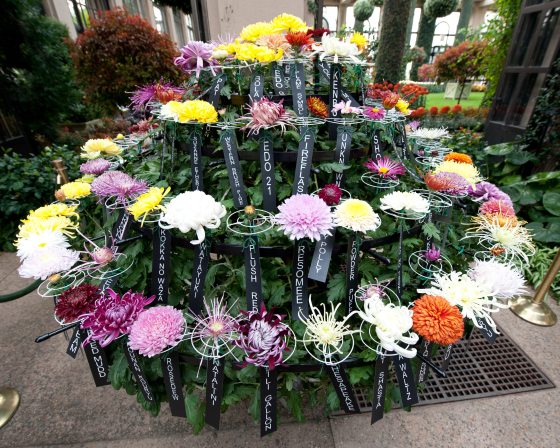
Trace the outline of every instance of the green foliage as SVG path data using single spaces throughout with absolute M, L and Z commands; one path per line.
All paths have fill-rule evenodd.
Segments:
M 429 17 L 435 19 L 435 18 L 444 17 L 452 13 L 457 8 L 458 4 L 458 0 L 426 0 L 423 7 L 423 12 Z
M 369 19 L 373 13 L 375 5 L 369 0 L 357 0 L 353 8 L 353 13 L 356 20 L 363 22 Z
M 535 255 L 530 258 L 528 264 L 522 265 L 523 272 L 527 282 L 535 287 L 539 286 L 551 265 L 556 255 L 560 249 L 559 245 L 551 246 L 547 246 L 543 244 L 537 244 L 537 249 Z M 549 294 L 558 302 L 560 302 L 560 276 L 557 275 L 552 284 Z

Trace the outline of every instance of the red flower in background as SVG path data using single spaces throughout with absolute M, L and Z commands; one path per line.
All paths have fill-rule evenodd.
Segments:
M 331 31 L 327 28 L 318 28 L 316 29 L 309 29 L 307 30 L 307 34 L 314 37 L 320 37 L 324 35 L 325 34 L 330 34 Z
M 448 114 L 450 111 L 450 107 L 448 106 L 443 106 L 442 108 L 441 106 L 440 113 L 443 114 Z
M 412 118 L 420 118 L 424 116 L 427 112 L 425 108 L 424 107 L 420 107 L 415 110 L 412 110 L 410 115 L 408 115 Z
M 455 114 L 460 113 L 462 110 L 462 106 L 460 104 L 455 104 L 451 110 L 452 113 Z
M 429 111 L 430 115 L 434 116 L 438 115 L 438 108 L 437 106 L 434 106 L 430 107 Z

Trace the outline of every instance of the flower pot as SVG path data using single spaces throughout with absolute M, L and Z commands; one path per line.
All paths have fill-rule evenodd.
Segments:
M 472 82 L 468 82 L 464 84 L 464 88 L 460 83 L 453 82 L 449 82 L 446 84 L 444 98 L 447 99 L 468 99 L 472 88 Z M 461 93 L 462 86 L 463 89 Z

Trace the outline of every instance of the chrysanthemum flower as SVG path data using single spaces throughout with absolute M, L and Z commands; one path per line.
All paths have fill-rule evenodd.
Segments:
M 296 116 L 293 111 L 284 109 L 282 102 L 283 100 L 278 103 L 272 101 L 265 97 L 248 106 L 249 115 L 245 117 L 251 120 L 241 129 L 249 129 L 250 133 L 258 134 L 261 129 L 265 129 L 277 126 L 280 127 L 283 133 L 288 125 L 294 127 L 294 125 L 289 121 Z
M 309 96 L 311 97 L 307 97 L 307 104 L 309 112 L 313 115 L 320 118 L 328 118 L 328 108 L 327 104 L 318 97 Z
M 499 299 L 506 300 L 518 295 L 526 293 L 526 289 L 525 280 L 522 273 L 514 265 L 504 263 L 494 260 L 475 260 L 468 272 L 469 276 L 478 283 L 483 283 L 491 291 L 493 296 Z
M 82 152 L 81 157 L 89 159 L 94 159 L 100 157 L 101 155 L 114 156 L 118 155 L 122 153 L 122 148 L 121 148 L 109 138 L 103 138 L 99 139 L 91 139 L 86 142 L 82 148 Z
M 61 248 L 66 249 L 70 247 L 67 237 L 61 231 L 57 230 L 45 229 L 44 231 L 37 233 L 29 233 L 26 238 L 20 238 L 16 241 L 17 255 L 22 261 L 42 251 L 48 251 L 54 248 Z
M 454 173 L 459 175 L 468 181 L 470 185 L 474 185 L 482 180 L 478 169 L 474 165 L 465 163 L 460 163 L 453 161 L 444 161 L 437 165 L 434 171 L 435 174 L 442 172 Z
M 433 243 L 430 248 L 423 252 L 423 257 L 429 262 L 435 262 L 440 260 L 441 258 L 441 252 Z
M 222 296 L 220 300 L 213 298 L 210 305 L 205 301 L 204 303 L 205 311 L 205 316 L 199 315 L 193 315 L 195 322 L 195 326 L 191 334 L 192 338 L 203 340 L 214 340 L 223 339 L 228 342 L 233 338 L 232 334 L 236 331 L 237 325 L 237 319 L 230 314 L 227 308 L 227 304 Z M 213 343 L 204 345 L 212 345 L 216 345 Z
M 396 105 L 400 99 L 399 95 L 395 93 L 389 92 L 383 96 L 382 101 L 383 107 L 388 110 L 395 108 Z
M 46 250 L 40 251 L 26 258 L 18 269 L 19 275 L 24 278 L 45 279 L 51 275 L 69 270 L 79 259 L 79 252 L 66 248 L 53 246 L 47 252 Z
M 307 31 L 308 27 L 304 21 L 298 17 L 285 13 L 283 13 L 275 17 L 271 22 L 271 24 L 275 32 L 280 32 L 284 31 L 291 32 Z
M 363 108 L 363 114 L 367 117 L 373 120 L 382 120 L 385 116 L 386 113 L 384 108 L 366 106 L 364 107 Z
M 138 351 L 142 356 L 153 357 L 160 354 L 165 350 L 174 347 L 180 343 L 183 337 L 186 324 L 185 319 L 181 311 L 171 306 L 159 306 L 142 310 L 130 327 L 128 344 L 131 349 Z
M 333 35 L 325 35 L 320 43 L 316 43 L 312 45 L 315 54 L 319 54 L 319 59 L 322 61 L 326 56 L 333 57 L 333 63 L 338 63 L 339 58 L 348 58 L 354 61 L 358 61 L 357 57 L 360 53 L 360 51 L 356 45 L 346 40 L 342 40 Z
M 161 107 L 161 117 L 171 119 L 180 123 L 196 122 L 201 123 L 213 123 L 218 121 L 218 115 L 216 109 L 208 102 L 201 100 L 190 100 L 183 102 L 171 101 Z
M 65 199 L 78 199 L 89 196 L 91 192 L 91 184 L 84 182 L 74 181 L 61 185 L 59 190 L 62 194 Z
M 403 164 L 397 161 L 391 160 L 389 157 L 385 156 L 381 158 L 374 160 L 370 159 L 363 165 L 367 168 L 373 173 L 385 178 L 395 179 L 399 176 L 405 174 L 405 168 Z
M 286 349 L 287 343 L 287 337 L 290 332 L 289 327 L 282 323 L 283 316 L 266 310 L 264 304 L 261 304 L 260 310 L 253 312 L 241 311 L 244 317 L 239 322 L 237 328 L 240 338 L 233 343 L 245 352 L 244 365 L 252 364 L 258 367 L 267 367 L 272 370 L 283 362 L 283 354 Z
M 476 200 L 483 201 L 487 201 L 492 199 L 501 200 L 509 203 L 513 205 L 510 197 L 493 184 L 485 181 L 481 181 L 475 185 L 471 185 L 469 189 L 469 195 Z
M 81 324 L 81 329 L 89 329 L 91 333 L 84 342 L 84 346 L 92 340 L 98 341 L 103 348 L 108 345 L 122 334 L 129 334 L 132 325 L 146 305 L 150 304 L 155 298 L 155 296 L 147 297 L 140 293 L 129 291 L 121 295 L 108 287 L 104 296 L 97 300 L 92 311 L 82 315 L 83 320 Z
M 427 140 L 435 140 L 444 138 L 450 135 L 449 134 L 446 128 L 426 128 L 418 127 L 409 134 L 409 138 L 410 137 Z
M 108 171 L 96 178 L 91 185 L 91 190 L 97 197 L 101 199 L 103 198 L 114 197 L 123 203 L 143 193 L 147 190 L 147 185 L 146 181 L 138 180 L 123 172 L 119 171 Z
M 479 214 L 485 215 L 489 215 L 500 214 L 506 217 L 515 217 L 515 211 L 511 203 L 503 200 L 492 199 L 485 202 L 480 206 L 479 210 Z
M 354 32 L 350 38 L 350 42 L 356 45 L 361 52 L 367 47 L 368 41 L 367 39 L 362 33 L 358 32 Z
M 179 100 L 186 91 L 182 88 L 175 86 L 170 83 L 165 83 L 160 81 L 160 82 L 145 85 L 136 88 L 131 97 L 131 102 L 134 110 L 139 111 L 145 108 L 148 103 L 155 100 L 159 101 L 164 104 L 172 100 Z
M 108 160 L 101 158 L 89 160 L 88 161 L 80 165 L 80 172 L 83 174 L 99 175 L 106 171 L 110 168 L 111 164 Z
M 256 45 L 252 43 L 243 43 L 234 45 L 236 59 L 241 61 L 267 63 L 273 62 L 282 59 L 284 52 L 282 48 L 274 50 L 270 48 Z
M 346 102 L 342 101 L 341 101 L 337 103 L 333 106 L 332 111 L 334 113 L 339 112 L 343 115 L 351 115 L 358 114 L 362 111 L 357 107 L 352 106 L 352 102 L 350 100 Z
M 444 161 L 454 161 L 458 163 L 462 163 L 473 164 L 472 158 L 468 155 L 463 153 L 453 152 L 449 153 L 444 156 Z
M 149 213 L 159 210 L 164 210 L 165 208 L 161 203 L 163 199 L 170 191 L 170 187 L 166 188 L 160 187 L 150 187 L 148 191 L 138 196 L 132 204 L 127 209 L 133 216 L 136 221 L 140 220 L 142 217 L 142 224 Z
M 400 98 L 395 105 L 395 108 L 400 112 L 405 115 L 409 115 L 410 113 L 409 107 L 409 103 L 405 100 L 401 98 Z
M 40 207 L 30 212 L 26 219 L 28 220 L 33 219 L 46 219 L 52 217 L 64 216 L 69 217 L 73 217 L 79 219 L 79 215 L 76 211 L 78 205 L 72 205 L 61 203 L 53 203 L 48 205 Z
M 318 195 L 327 205 L 332 206 L 336 205 L 339 203 L 342 196 L 342 191 L 340 187 L 336 184 L 326 184 L 318 193 Z
M 266 47 L 276 53 L 280 50 L 282 51 L 285 57 L 291 57 L 293 52 L 292 48 L 286 40 L 285 36 L 281 34 L 272 34 L 259 37 L 256 42 L 257 45 Z
M 463 317 L 457 306 L 452 305 L 443 297 L 431 295 L 424 295 L 414 301 L 412 310 L 413 330 L 420 336 L 430 342 L 442 345 L 449 345 L 458 341 L 462 336 L 464 332 L 464 326 Z
M 313 241 L 318 240 L 323 236 L 330 235 L 333 227 L 332 217 L 330 207 L 319 197 L 306 194 L 299 194 L 291 196 L 287 199 L 278 207 L 279 211 L 275 218 L 275 221 L 282 231 L 292 240 L 297 239 L 308 238 Z
M 100 292 L 98 287 L 87 283 L 84 283 L 70 288 L 59 295 L 55 308 L 55 314 L 57 318 L 66 323 L 74 322 L 82 315 L 91 312 L 95 305 L 96 300 L 100 299 Z
M 424 180 L 428 189 L 435 191 L 456 195 L 463 195 L 467 194 L 470 184 L 465 178 L 458 174 L 450 172 L 440 172 L 438 173 L 429 173 L 424 176 Z
M 20 239 L 28 238 L 32 235 L 36 235 L 41 234 L 46 231 L 59 232 L 72 237 L 77 227 L 77 223 L 67 216 L 52 216 L 52 217 L 40 219 L 36 218 L 22 220 L 22 225 L 20 225 L 17 237 Z
M 381 220 L 378 214 L 374 212 L 370 204 L 365 201 L 351 198 L 344 201 L 336 207 L 333 215 L 336 226 L 343 227 L 356 232 L 362 232 L 375 231 L 381 224 Z
M 204 228 L 215 229 L 219 227 L 221 220 L 226 214 L 226 208 L 219 202 L 215 201 L 213 197 L 201 191 L 188 191 L 178 195 L 170 201 L 166 208 L 164 215 L 160 218 L 160 227 L 167 229 L 176 228 L 183 233 L 187 233 L 192 230 L 196 231 L 197 239 L 190 242 L 193 244 L 200 244 L 205 238 L 205 232 Z
M 180 56 L 176 57 L 174 61 L 174 64 L 180 67 L 184 71 L 188 73 L 194 70 L 198 79 L 201 70 L 205 67 L 212 67 L 217 64 L 217 61 L 212 58 L 212 54 L 214 45 L 200 41 L 189 41 L 186 45 L 181 48 L 180 52 L 181 52 Z
M 260 38 L 264 36 L 270 35 L 275 33 L 275 30 L 272 24 L 268 22 L 256 22 L 256 23 L 245 26 L 242 30 L 240 34 L 240 38 L 245 41 L 250 42 L 255 42 Z
M 429 201 L 416 192 L 407 192 L 395 191 L 385 195 L 380 199 L 381 203 L 380 208 L 383 210 L 392 210 L 396 212 L 400 212 L 411 213 L 419 215 L 425 215 L 429 210 Z
M 291 46 L 298 53 L 304 50 L 310 46 L 314 41 L 310 35 L 308 35 L 306 31 L 302 31 L 298 32 L 291 32 L 286 34 L 285 39 Z

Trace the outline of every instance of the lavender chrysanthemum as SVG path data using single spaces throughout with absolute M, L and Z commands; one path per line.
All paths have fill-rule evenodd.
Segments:
M 80 173 L 87 175 L 99 175 L 103 173 L 109 169 L 111 165 L 111 163 L 105 159 L 101 158 L 96 158 L 88 161 L 80 165 Z
M 88 329 L 90 333 L 84 344 L 88 343 L 92 340 L 98 341 L 102 347 L 105 347 L 121 335 L 129 333 L 132 325 L 146 305 L 150 304 L 156 296 L 146 297 L 143 294 L 130 291 L 120 295 L 113 290 L 108 288 L 105 295 L 96 301 L 94 310 L 80 317 L 84 319 L 81 325 L 81 329 Z
M 109 171 L 104 173 L 94 180 L 91 185 L 91 191 L 100 198 L 115 197 L 122 202 L 133 198 L 147 191 L 147 185 L 146 181 L 138 180 L 123 172 L 117 171 Z
M 212 67 L 218 64 L 216 60 L 212 58 L 212 54 L 214 47 L 214 45 L 200 41 L 191 41 L 181 48 L 181 55 L 174 60 L 174 64 L 180 67 L 183 71 L 188 72 L 195 71 L 198 78 L 201 70 L 205 67 L 210 67 L 214 74 Z
M 319 197 L 306 194 L 300 194 L 289 197 L 283 204 L 278 207 L 280 213 L 276 215 L 276 222 L 287 236 L 293 240 L 307 237 L 312 240 L 319 240 L 321 236 L 330 235 L 330 230 L 334 227 L 330 207 Z
M 501 200 L 510 204 L 512 204 L 511 198 L 507 194 L 502 191 L 495 185 L 489 182 L 482 181 L 474 185 L 469 187 L 468 194 L 476 200 L 483 201 L 487 201 L 491 199 Z
M 131 103 L 134 110 L 139 111 L 143 110 L 149 102 L 159 98 L 156 98 L 163 93 L 167 97 L 171 96 L 175 97 L 184 94 L 185 90 L 170 83 L 161 81 L 159 82 L 140 86 L 131 94 Z M 168 99 L 174 99 L 173 97 Z
M 152 357 L 157 355 L 167 349 L 175 346 L 182 340 L 185 328 L 185 319 L 181 311 L 171 306 L 158 306 L 141 311 L 137 319 L 132 325 L 130 329 L 128 345 L 133 350 L 137 350 L 142 356 Z

